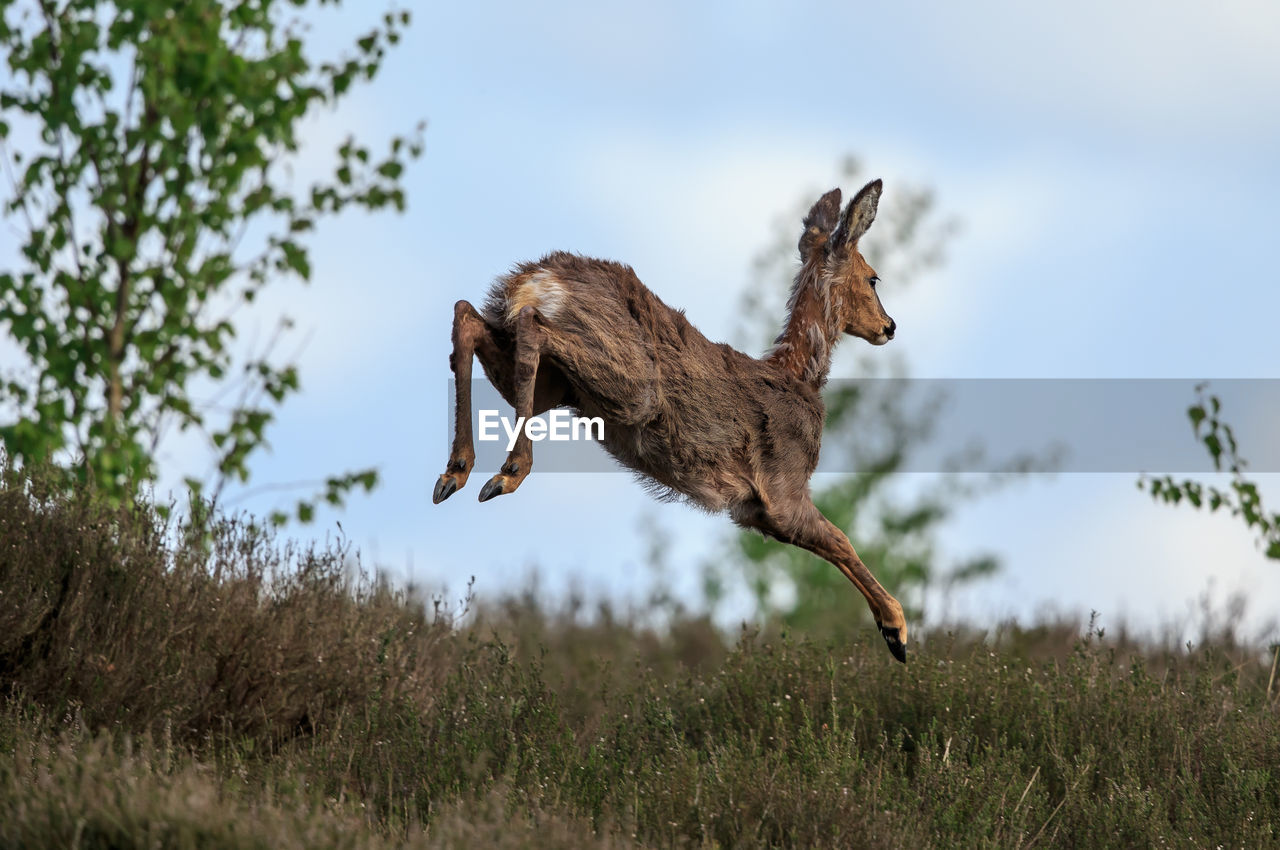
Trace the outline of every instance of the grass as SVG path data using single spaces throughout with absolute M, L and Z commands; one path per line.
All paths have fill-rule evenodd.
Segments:
M 869 627 L 801 635 L 766 627 L 728 640 L 704 619 L 681 615 L 661 632 L 609 614 L 548 610 L 528 597 L 479 606 L 460 624 L 438 606 L 359 574 L 343 540 L 305 549 L 282 547 L 244 523 L 224 522 L 207 535 L 185 537 L 142 504 L 126 512 L 107 512 L 85 494 L 66 495 L 8 470 L 0 494 L 0 813 L 0 847 L 305 847 L 854 846 L 858 847 L 1267 846 L 1280 842 L 1280 716 L 1268 652 L 1240 644 L 1225 630 L 1191 650 L 1056 625 L 923 635 L 907 668 L 892 662 Z

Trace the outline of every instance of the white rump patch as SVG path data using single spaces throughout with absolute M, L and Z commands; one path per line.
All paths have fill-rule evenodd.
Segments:
M 545 320 L 554 320 L 561 309 L 567 296 L 564 282 L 548 271 L 540 270 L 526 277 L 515 287 L 507 301 L 506 320 L 513 323 L 523 307 L 532 306 Z

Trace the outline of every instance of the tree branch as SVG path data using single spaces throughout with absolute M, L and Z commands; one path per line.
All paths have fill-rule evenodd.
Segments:
M 132 282 L 131 261 L 136 255 L 136 244 L 142 217 L 146 191 L 150 181 L 150 168 L 151 146 L 145 136 L 145 130 L 156 125 L 160 116 L 152 103 L 144 105 L 144 121 L 140 128 L 143 132 L 142 147 L 132 194 L 132 205 L 121 228 L 121 238 L 128 240 L 133 250 L 115 255 L 119 280 L 115 304 L 115 315 L 108 342 L 108 355 L 110 376 L 108 406 L 109 417 L 118 422 L 123 410 L 123 386 L 120 371 L 124 356 L 128 302 Z M 127 169 L 127 160 L 122 160 L 121 169 Z

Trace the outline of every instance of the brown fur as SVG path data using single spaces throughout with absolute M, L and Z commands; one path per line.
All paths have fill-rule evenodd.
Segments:
M 525 418 L 562 405 L 605 422 L 603 445 L 622 465 L 636 471 L 663 496 L 682 497 L 709 511 L 727 511 L 737 524 L 807 549 L 834 563 L 864 595 L 895 656 L 905 661 L 906 627 L 901 606 L 871 575 L 842 532 L 825 519 L 811 501 L 808 482 L 817 464 L 825 413 L 820 391 L 826 380 L 833 348 L 845 332 L 882 345 L 895 330 L 874 290 L 874 273 L 857 249 L 857 241 L 873 222 L 882 184 L 876 180 L 859 191 L 839 220 L 840 190 L 824 194 L 806 217 L 800 243 L 801 265 L 788 306 L 788 319 L 772 351 L 760 360 L 704 337 L 680 312 L 668 306 L 643 285 L 629 266 L 560 252 L 521 265 L 495 282 L 481 313 L 463 300 L 456 304 L 451 365 L 457 380 L 457 428 L 450 461 L 435 490 L 439 503 L 464 485 L 475 460 L 470 424 L 471 361 L 473 353 L 500 394 Z M 532 445 L 522 432 L 502 469 L 481 489 L 480 500 L 514 491 L 531 469 Z

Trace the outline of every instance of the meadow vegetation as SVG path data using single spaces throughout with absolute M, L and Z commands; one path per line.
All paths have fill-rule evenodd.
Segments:
M 246 521 L 223 520 L 200 534 L 165 521 L 145 502 L 116 508 L 8 469 L 0 497 L 0 847 L 564 847 L 597 846 L 796 847 L 1273 846 L 1280 840 L 1280 707 L 1269 648 L 1242 644 L 1225 624 L 1191 646 L 1162 645 L 1071 623 L 1008 624 L 985 631 L 922 629 L 907 667 L 890 660 L 874 631 L 859 624 L 800 633 L 768 624 L 727 637 L 704 617 L 678 614 L 659 628 L 603 608 L 555 608 L 528 596 L 472 605 L 465 613 L 365 575 L 342 537 L 304 548 L 283 544 Z

